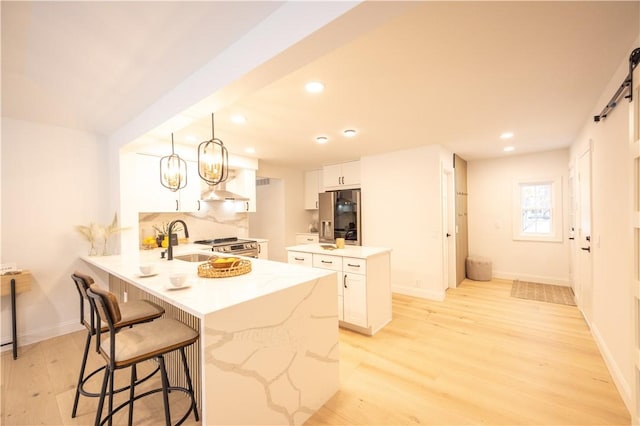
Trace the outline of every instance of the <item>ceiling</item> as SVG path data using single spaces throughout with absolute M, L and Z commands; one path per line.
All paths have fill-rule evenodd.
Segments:
M 231 152 L 275 164 L 311 169 L 326 164 L 428 144 L 439 144 L 469 160 L 565 148 L 575 139 L 610 79 L 640 33 L 640 2 L 413 2 L 381 24 L 287 73 L 215 112 L 215 137 L 222 139 Z M 182 4 L 157 2 L 150 3 L 67 3 L 61 12 L 54 3 L 41 3 L 35 12 L 22 5 L 7 5 L 2 1 L 2 53 L 3 115 L 82 129 L 109 135 L 275 10 L 280 2 L 201 2 Z M 177 144 L 193 145 L 211 137 L 211 116 L 204 112 L 187 127 L 172 129 Z M 149 130 L 141 147 L 149 151 L 168 150 L 170 135 Z M 372 8 L 384 7 L 384 2 L 365 2 L 343 16 L 343 24 L 365 19 Z M 304 92 L 304 83 L 316 79 L 326 84 L 324 93 L 312 95 Z M 241 126 L 230 121 L 233 114 L 242 114 L 248 121 Z M 346 128 L 358 130 L 357 137 L 347 139 L 341 133 Z M 499 135 L 508 130 L 516 135 L 509 141 L 500 140 Z M 330 140 L 322 146 L 314 142 L 317 135 L 326 135 Z M 505 145 L 516 147 L 511 154 L 502 153 Z M 325 36 L 336 30 L 326 26 Z M 251 146 L 256 154 L 244 153 Z

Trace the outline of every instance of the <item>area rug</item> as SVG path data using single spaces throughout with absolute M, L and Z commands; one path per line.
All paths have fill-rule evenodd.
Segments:
M 551 303 L 562 304 L 576 306 L 573 290 L 570 287 L 535 283 L 517 280 L 514 280 L 512 285 L 511 294 L 512 297 L 546 302 Z

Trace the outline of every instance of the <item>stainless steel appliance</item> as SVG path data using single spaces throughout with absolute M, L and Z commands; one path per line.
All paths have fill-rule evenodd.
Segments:
M 258 258 L 258 244 L 256 241 L 239 239 L 236 237 L 229 237 L 225 238 L 221 238 L 204 240 L 195 241 L 194 244 L 202 244 L 211 246 L 213 252 L 234 255 L 246 256 L 247 257 Z
M 361 216 L 360 189 L 354 190 L 346 190 L 325 192 L 319 194 L 319 242 L 334 243 L 336 238 L 344 238 L 346 244 L 355 245 L 361 245 Z

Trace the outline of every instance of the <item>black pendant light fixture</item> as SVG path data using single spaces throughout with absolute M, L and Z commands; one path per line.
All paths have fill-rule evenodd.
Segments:
M 228 151 L 220 139 L 215 138 L 214 127 L 214 114 L 212 114 L 212 136 L 211 140 L 205 141 L 199 144 L 198 149 L 198 172 L 200 177 L 210 185 L 216 185 L 227 180 L 228 174 Z
M 160 180 L 162 185 L 174 192 L 185 187 L 187 184 L 187 168 L 186 161 L 180 158 L 174 151 L 174 145 L 173 132 L 171 138 L 172 152 L 170 156 L 162 157 L 160 161 Z

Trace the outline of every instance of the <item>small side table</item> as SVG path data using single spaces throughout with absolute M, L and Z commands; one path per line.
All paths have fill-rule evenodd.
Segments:
M 10 295 L 11 299 L 12 332 L 12 341 L 1 345 L 4 346 L 9 344 L 13 344 L 13 360 L 17 359 L 17 336 L 16 313 L 16 294 L 28 291 L 31 289 L 32 275 L 29 271 L 22 271 L 21 273 L 10 275 L 1 275 L 1 296 Z

